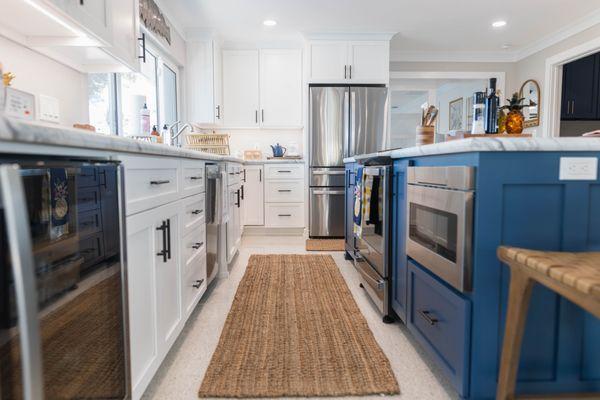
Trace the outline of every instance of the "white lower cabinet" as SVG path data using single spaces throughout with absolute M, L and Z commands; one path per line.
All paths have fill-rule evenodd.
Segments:
M 269 227 L 286 227 L 295 228 L 304 227 L 304 203 L 266 203 L 266 225 Z
M 264 170 L 263 165 L 249 165 L 245 167 L 243 188 L 243 202 L 242 215 L 243 225 L 248 226 L 263 226 L 265 222 L 264 215 L 264 200 L 265 196 L 264 185 Z
M 266 227 L 279 228 L 300 228 L 305 226 L 304 210 L 305 198 L 304 164 L 294 163 L 296 164 L 265 164 L 265 171 L 266 178 L 265 189 L 265 223 Z
M 128 289 L 129 301 L 132 393 L 134 398 L 139 398 L 152 378 L 177 335 L 182 321 L 179 249 L 180 220 L 178 203 L 173 203 L 131 216 L 127 218 Z
M 132 399 L 140 399 L 183 327 L 187 319 L 207 288 L 206 263 L 206 234 L 204 185 L 196 184 L 202 179 L 191 179 L 187 187 L 179 182 L 187 177 L 203 177 L 203 163 L 164 158 L 151 158 L 146 162 L 139 157 L 122 159 L 125 166 L 125 187 L 128 211 L 126 221 L 127 243 L 127 260 Z M 157 185 L 148 184 L 150 180 L 170 181 Z
M 227 263 L 230 263 L 237 252 L 241 242 L 241 185 L 238 181 L 238 183 L 228 186 L 229 206 L 229 218 L 226 224 L 227 257 Z

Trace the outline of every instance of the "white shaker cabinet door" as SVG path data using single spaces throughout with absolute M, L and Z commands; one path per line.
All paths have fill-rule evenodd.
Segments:
M 348 72 L 348 46 L 346 41 L 314 41 L 309 44 L 309 81 L 312 83 L 342 83 L 347 82 Z
M 262 165 L 248 165 L 245 169 L 244 197 L 243 202 L 243 225 L 248 226 L 260 226 L 264 225 L 264 170 Z
M 389 81 L 389 42 L 379 41 L 372 42 L 370 41 L 357 41 L 349 43 L 349 80 L 353 83 L 372 83 L 387 84 Z
M 263 127 L 298 127 L 302 125 L 302 50 L 288 49 L 265 49 L 260 51 L 260 101 L 261 105 L 260 116 L 260 122 Z
M 68 0 L 64 2 L 64 8 L 67 13 L 86 29 L 108 43 L 113 43 L 112 30 L 112 4 L 111 0 Z M 133 0 L 121 0 L 130 4 Z M 116 41 L 123 38 L 115 38 Z
M 127 218 L 128 291 L 131 367 L 133 398 L 140 398 L 180 331 L 182 324 L 181 289 L 179 268 L 180 240 L 179 203 L 174 203 L 131 216 Z
M 229 127 L 259 127 L 259 54 L 258 50 L 224 50 L 222 54 L 223 58 L 223 107 L 222 112 L 225 125 Z

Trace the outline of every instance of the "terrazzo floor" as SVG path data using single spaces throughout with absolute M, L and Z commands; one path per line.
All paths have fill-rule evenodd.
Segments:
M 305 254 L 304 238 L 297 236 L 282 237 L 268 236 L 245 236 L 229 278 L 216 281 L 207 292 L 189 319 L 183 331 L 143 396 L 144 399 L 168 400 L 184 399 L 188 400 L 197 399 L 197 392 L 216 346 L 237 288 L 246 268 L 249 257 L 253 254 Z M 392 368 L 400 386 L 401 394 L 390 398 L 406 400 L 427 400 L 458 399 L 459 397 L 436 369 L 433 363 L 414 340 L 403 324 L 397 323 L 386 325 L 381 322 L 381 317 L 364 292 L 359 286 L 359 275 L 350 262 L 345 260 L 342 252 L 327 253 L 333 256 L 359 307 L 366 319 L 376 339 L 391 363 Z

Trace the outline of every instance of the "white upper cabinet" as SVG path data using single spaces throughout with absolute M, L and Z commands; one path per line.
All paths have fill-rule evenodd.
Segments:
M 266 49 L 260 51 L 260 98 L 261 110 L 260 121 L 262 127 L 298 127 L 302 125 L 302 61 L 301 50 L 278 50 Z
M 259 50 L 223 50 L 223 108 L 222 112 L 224 120 L 224 124 L 229 127 L 259 127 Z
M 224 50 L 222 67 L 223 103 L 222 113 L 225 127 L 233 128 L 299 128 L 302 124 L 302 51 L 298 49 L 263 49 L 259 50 Z
M 326 41 L 317 41 L 309 44 L 309 80 L 312 82 L 319 82 L 326 83 L 343 81 L 347 78 L 348 60 L 347 56 L 348 48 L 347 42 L 343 41 L 336 41 L 332 42 Z
M 188 119 L 192 122 L 201 124 L 220 125 L 223 123 L 222 82 L 222 56 L 219 43 L 214 39 L 200 40 L 193 39 L 186 42 L 186 57 L 187 85 L 189 89 L 187 93 Z
M 63 2 L 65 11 L 75 20 L 89 31 L 108 43 L 113 43 L 112 28 L 112 15 L 111 17 L 112 6 L 117 5 L 120 1 L 108 0 L 67 0 Z M 131 3 L 131 1 L 124 1 L 124 3 Z
M 111 12 L 113 24 L 112 29 L 114 38 L 112 47 L 102 49 L 117 58 L 126 66 L 133 71 L 140 71 L 140 58 L 141 50 L 138 38 L 140 35 L 140 28 L 138 20 L 138 12 L 137 1 L 127 1 L 113 0 Z M 88 2 L 94 2 L 91 0 L 85 0 Z
M 336 83 L 359 84 L 367 83 L 380 84 L 389 84 L 389 40 L 365 41 L 335 41 L 315 40 L 308 43 L 309 58 L 308 63 L 309 72 L 308 77 L 310 83 Z
M 349 43 L 349 72 L 348 76 L 350 81 L 364 83 L 387 83 L 389 80 L 389 59 L 390 53 L 389 46 L 389 42 L 375 41 L 377 42 L 357 41 Z

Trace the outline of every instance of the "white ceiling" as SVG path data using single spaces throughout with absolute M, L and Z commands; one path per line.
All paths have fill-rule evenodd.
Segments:
M 353 0 L 162 0 L 157 1 L 182 32 L 189 28 L 202 28 L 215 30 L 225 41 L 240 42 L 277 42 L 300 39 L 303 32 L 371 32 L 398 32 L 392 41 L 392 50 L 406 53 L 503 52 L 502 45 L 511 44 L 510 52 L 515 52 L 534 45 L 560 30 L 587 19 L 600 16 L 600 0 Z M 500 19 L 506 20 L 508 24 L 505 28 L 493 29 L 490 23 Z M 264 27 L 261 22 L 266 19 L 274 19 L 279 23 L 271 28 Z

